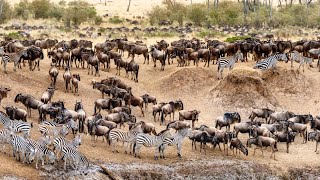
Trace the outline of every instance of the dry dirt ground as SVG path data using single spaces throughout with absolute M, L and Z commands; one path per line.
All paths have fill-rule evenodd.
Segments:
M 239 111 L 244 122 L 254 107 L 270 107 L 276 110 L 286 109 L 299 114 L 306 114 L 310 112 L 314 115 L 318 114 L 320 93 L 318 91 L 320 74 L 316 68 L 305 68 L 305 72 L 296 71 L 298 64 L 294 64 L 294 69 L 290 69 L 290 65 L 280 61 L 278 70 L 274 74 L 270 72 L 262 73 L 252 69 L 254 62 L 244 63 L 237 63 L 233 71 L 225 70 L 223 80 L 217 81 L 217 65 L 212 65 L 208 68 L 201 67 L 203 63 L 197 68 L 193 66 L 187 67 L 176 67 L 176 62 L 172 65 L 167 65 L 164 71 L 160 71 L 159 63 L 155 69 L 152 63 L 143 65 L 143 58 L 139 57 L 135 60 L 140 64 L 139 83 L 135 83 L 129 79 L 124 78 L 125 73 L 122 69 L 119 78 L 132 87 L 134 96 L 138 96 L 148 93 L 157 97 L 159 102 L 166 102 L 170 100 L 179 99 L 183 100 L 186 110 L 198 109 L 202 112 L 196 126 L 203 124 L 214 126 L 216 117 L 227 111 Z M 276 160 L 270 159 L 270 149 L 266 150 L 263 158 L 259 150 L 253 157 L 253 149 L 249 149 L 249 156 L 235 160 L 233 156 L 225 156 L 217 149 L 208 148 L 207 154 L 192 150 L 190 140 L 185 140 L 182 151 L 183 159 L 179 160 L 176 155 L 176 150 L 172 147 L 168 148 L 166 160 L 153 161 L 154 149 L 142 148 L 142 159 L 137 159 L 125 153 L 120 144 L 120 153 L 114 155 L 108 145 L 100 139 L 93 147 L 89 136 L 83 135 L 83 143 L 79 149 L 95 164 L 102 164 L 109 165 L 112 169 L 112 163 L 120 164 L 137 163 L 142 165 L 146 163 L 150 164 L 169 165 L 173 163 L 202 162 L 206 159 L 210 162 L 220 161 L 224 164 L 224 160 L 239 161 L 245 163 L 256 163 L 270 168 L 274 174 L 285 174 L 293 168 L 316 167 L 320 166 L 319 155 L 314 152 L 315 142 L 302 143 L 302 138 L 298 136 L 296 141 L 290 148 L 290 154 L 285 153 L 285 144 L 278 144 L 279 150 L 276 154 Z M 11 63 L 8 68 L 8 74 L 4 74 L 2 68 L 0 72 L 1 85 L 12 88 L 8 97 L 2 101 L 2 106 L 15 105 L 24 108 L 22 104 L 15 104 L 13 100 L 17 93 L 28 93 L 39 99 L 50 83 L 48 72 L 50 65 L 50 60 L 46 57 L 41 63 L 41 71 L 29 71 L 26 67 L 13 72 Z M 101 70 L 101 77 L 96 77 L 87 74 L 87 70 L 72 68 L 72 73 L 79 73 L 81 77 L 80 86 L 80 96 L 64 92 L 63 80 L 62 76 L 63 70 L 61 69 L 58 77 L 57 86 L 53 101 L 61 100 L 65 101 L 66 107 L 72 110 L 76 100 L 81 100 L 88 115 L 93 115 L 93 104 L 96 99 L 101 98 L 100 92 L 92 89 L 91 79 L 99 80 L 115 75 L 116 71 L 113 62 L 109 73 Z M 36 169 L 34 164 L 30 165 L 23 165 L 7 154 L 0 153 L 0 173 L 4 175 L 23 177 L 30 179 L 36 179 L 42 177 Z M 145 117 L 141 117 L 141 111 L 137 108 L 133 108 L 138 121 L 142 120 L 156 124 L 158 132 L 166 127 L 159 125 L 159 122 L 154 122 L 151 112 L 147 112 Z M 32 117 L 27 120 L 34 122 L 35 126 L 32 131 L 32 138 L 36 139 L 39 137 L 37 121 L 38 111 L 32 111 Z M 240 135 L 244 143 L 248 135 Z M 72 138 L 71 134 L 68 138 Z

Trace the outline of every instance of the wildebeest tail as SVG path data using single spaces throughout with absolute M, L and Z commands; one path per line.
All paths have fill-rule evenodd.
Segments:
M 135 154 L 136 141 L 135 143 L 134 141 L 133 150 L 133 154 Z
M 161 114 L 161 124 L 165 123 L 164 122 L 164 113 L 162 109 Z
M 136 81 L 138 81 L 139 68 L 139 65 L 137 65 L 136 74 Z
M 277 142 L 275 142 L 274 147 L 277 151 Z
M 97 106 L 96 108 L 97 105 L 95 101 L 94 106 L 94 114 L 96 114 L 96 112 Z

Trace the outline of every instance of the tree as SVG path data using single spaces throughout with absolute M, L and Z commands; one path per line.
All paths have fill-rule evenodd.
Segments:
M 127 12 L 129 12 L 130 7 L 131 3 L 131 0 L 129 0 L 129 3 L 127 8 Z
M 4 23 L 11 18 L 12 14 L 13 14 L 12 9 L 9 3 L 5 0 L 0 0 L 0 23 Z

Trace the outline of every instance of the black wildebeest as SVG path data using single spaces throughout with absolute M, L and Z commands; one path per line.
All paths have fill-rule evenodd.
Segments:
M 111 88 L 108 86 L 102 83 L 97 82 L 93 82 L 93 89 L 97 89 L 101 92 L 103 100 L 104 98 L 104 94 L 107 94 L 109 97 L 111 93 Z
M 107 114 L 109 115 L 105 116 L 105 120 L 114 122 L 118 124 L 120 124 L 119 127 L 120 129 L 122 125 L 123 127 L 124 125 L 124 123 L 127 122 L 136 122 L 136 120 L 135 116 L 128 114 L 124 112 L 120 112 L 119 113 L 115 113 Z
M 158 121 L 160 118 L 160 114 L 162 111 L 162 107 L 168 103 L 161 102 L 157 104 L 152 106 L 152 112 L 154 119 L 154 121 L 156 121 L 156 117 L 157 113 L 159 114 L 158 117 Z
M 144 63 L 145 65 L 145 61 L 148 60 L 147 64 L 149 64 L 149 59 L 148 48 L 145 46 L 135 44 L 131 44 L 130 46 L 129 44 L 129 49 L 128 58 L 131 54 L 133 59 L 134 59 L 135 55 L 135 54 L 139 55 L 143 54 L 144 58 Z
M 186 111 L 188 110 L 182 110 L 180 111 L 179 112 L 179 119 L 180 121 L 187 120 L 191 120 L 192 122 L 192 129 L 194 129 L 194 121 L 198 121 L 198 116 L 199 118 L 200 111 L 196 110 Z
M 129 107 L 132 105 L 133 106 L 137 106 L 140 108 L 143 118 L 144 116 L 144 112 L 143 108 L 144 104 L 144 100 L 140 97 L 133 96 L 131 93 L 126 93 L 123 98 L 124 102 L 125 100 L 125 105 Z
M 174 120 L 174 115 L 175 111 L 183 110 L 184 109 L 183 106 L 183 102 L 181 100 L 178 100 L 174 101 L 170 101 L 161 108 L 161 124 L 163 124 L 167 115 L 169 114 L 170 116 L 170 120 L 171 118 L 171 112 L 173 116 L 172 120 Z
M 101 110 L 102 109 L 110 110 L 116 107 L 121 107 L 122 105 L 122 100 L 117 98 L 114 98 L 110 99 L 99 99 L 94 102 L 94 113 L 96 114 L 98 109 L 99 114 Z
M 216 123 L 215 127 L 217 128 L 219 127 L 220 129 L 225 126 L 226 126 L 226 127 L 229 132 L 230 128 L 230 125 L 236 122 L 241 122 L 241 118 L 239 113 L 237 112 L 229 112 L 225 113 L 223 114 L 225 115 L 217 117 L 216 122 Z
M 291 142 L 294 142 L 295 137 L 296 133 L 288 130 L 288 124 L 286 123 L 284 130 L 285 131 L 278 131 L 274 133 L 275 139 L 278 142 L 285 142 L 286 144 L 286 152 L 289 153 L 289 144 L 290 146 Z

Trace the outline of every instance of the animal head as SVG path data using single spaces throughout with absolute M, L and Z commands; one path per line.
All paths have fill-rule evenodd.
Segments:
M 20 101 L 20 97 L 23 95 L 20 93 L 18 94 L 17 94 L 14 100 L 15 103 L 18 103 Z

